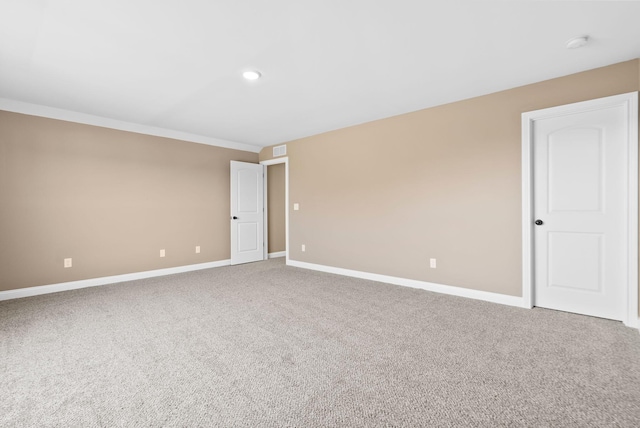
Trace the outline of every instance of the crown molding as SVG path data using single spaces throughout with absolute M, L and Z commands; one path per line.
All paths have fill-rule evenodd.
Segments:
M 179 131 L 124 121 L 67 110 L 47 106 L 28 103 L 4 98 L 0 98 L 0 110 L 36 116 L 101 127 L 119 130 L 141 134 L 162 137 L 225 148 L 246 151 L 255 153 L 259 153 L 262 147 L 254 145 L 236 142 Z

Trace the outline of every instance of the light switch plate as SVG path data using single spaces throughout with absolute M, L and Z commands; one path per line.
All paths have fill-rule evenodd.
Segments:
M 299 203 L 294 203 L 294 210 L 297 210 L 295 211 L 299 210 Z

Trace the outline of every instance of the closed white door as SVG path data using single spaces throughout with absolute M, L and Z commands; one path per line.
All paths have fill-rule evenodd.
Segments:
M 231 265 L 264 260 L 264 255 L 264 165 L 231 161 Z
M 617 320 L 625 320 L 627 303 L 628 245 L 628 112 L 624 106 L 616 105 L 587 111 L 565 112 L 559 116 L 539 119 L 532 123 L 533 160 L 534 266 L 534 305 L 547 308 Z

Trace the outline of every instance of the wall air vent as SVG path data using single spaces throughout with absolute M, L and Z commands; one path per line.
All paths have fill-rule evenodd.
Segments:
M 286 155 L 286 145 L 283 145 L 279 146 L 273 147 L 273 157 L 283 156 Z

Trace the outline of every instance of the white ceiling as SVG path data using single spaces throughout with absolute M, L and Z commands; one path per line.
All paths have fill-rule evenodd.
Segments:
M 344 127 L 640 57 L 640 2 L 594 1 L 343 0 L 0 0 L 0 98 L 47 106 L 154 127 L 257 146 L 265 146 Z M 592 42 L 582 49 L 567 50 L 564 43 L 573 36 L 589 35 Z M 255 82 L 244 81 L 239 74 L 248 68 L 263 72 L 263 78 Z

